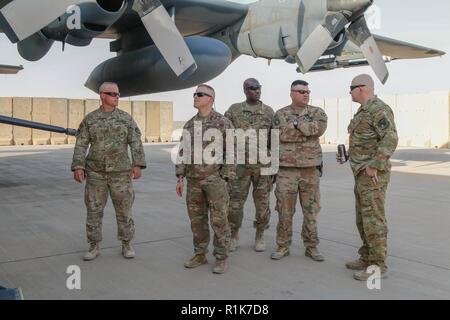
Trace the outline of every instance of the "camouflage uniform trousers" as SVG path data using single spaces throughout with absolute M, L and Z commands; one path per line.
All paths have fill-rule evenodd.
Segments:
M 270 215 L 270 194 L 272 187 L 272 176 L 264 176 L 260 174 L 260 168 L 243 168 L 238 168 L 236 179 L 230 183 L 230 205 L 228 218 L 232 235 L 236 234 L 241 227 L 244 214 L 244 205 L 248 197 L 250 186 L 252 183 L 253 189 L 252 195 L 255 207 L 255 216 L 254 227 L 259 231 L 263 231 L 269 227 Z
M 228 256 L 228 250 L 230 239 L 230 230 L 227 216 L 229 203 L 229 200 L 226 181 L 221 178 L 217 172 L 205 178 L 187 178 L 187 195 L 186 200 L 188 212 L 191 224 L 191 229 L 193 233 L 193 241 L 195 254 L 206 254 L 208 251 L 208 247 L 210 240 L 210 234 L 208 214 L 210 211 L 210 223 L 214 233 L 214 239 L 213 243 L 214 247 L 213 255 L 218 259 L 226 259 Z
M 102 228 L 103 212 L 108 199 L 108 193 L 110 194 L 116 214 L 118 229 L 118 239 L 122 241 L 130 241 L 133 239 L 135 230 L 131 211 L 135 196 L 132 184 L 131 172 L 123 172 L 109 173 L 89 171 L 87 175 L 85 194 L 85 202 L 87 209 L 87 222 L 86 226 L 88 242 L 98 242 L 102 240 Z
M 376 265 L 383 269 L 387 268 L 385 262 L 387 254 L 387 239 L 388 229 L 385 217 L 385 197 L 390 178 L 390 171 L 378 172 L 379 183 L 375 185 L 370 177 L 362 170 L 355 178 L 355 186 L 354 190 L 356 201 L 356 222 L 359 233 L 362 240 L 363 244 L 358 253 L 360 254 L 362 260 L 367 262 L 370 265 Z
M 319 172 L 316 167 L 298 168 L 281 167 L 277 176 L 275 195 L 277 199 L 276 209 L 279 214 L 279 221 L 277 227 L 277 244 L 281 247 L 289 247 L 292 241 L 292 227 L 298 193 L 300 196 L 300 202 L 303 213 L 303 222 L 301 234 L 306 250 L 317 247 L 319 242 L 316 219 L 320 210 L 320 181 Z

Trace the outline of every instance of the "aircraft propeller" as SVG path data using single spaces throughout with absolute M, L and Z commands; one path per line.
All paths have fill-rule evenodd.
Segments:
M 143 24 L 161 53 L 176 75 L 183 79 L 188 78 L 197 68 L 196 62 L 174 22 L 162 4 L 159 0 L 134 0 L 133 8 L 140 16 Z M 37 1 L 21 0 L 9 0 L 0 10 L 0 26 L 3 30 L 11 42 L 15 43 L 27 39 L 62 15 L 67 9 L 71 5 L 78 3 L 83 1 L 67 0 L 41 0 Z M 34 36 L 32 42 L 39 41 L 38 36 Z M 90 1 L 96 0 L 84 0 L 83 2 Z
M 333 42 L 334 38 L 345 29 L 346 25 L 350 23 L 346 34 L 348 39 L 358 45 L 367 60 L 377 76 L 383 84 L 386 83 L 389 73 L 382 55 L 368 27 L 363 13 L 373 4 L 373 0 L 327 0 L 327 6 L 328 12 L 321 24 L 309 35 L 299 50 L 296 56 L 297 62 L 302 73 L 308 72 Z

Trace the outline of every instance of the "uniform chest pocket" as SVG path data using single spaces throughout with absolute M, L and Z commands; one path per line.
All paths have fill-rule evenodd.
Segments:
M 252 127 L 254 122 L 252 113 L 248 112 L 241 112 L 243 113 L 239 113 L 235 118 L 234 123 L 235 128 L 240 128 L 246 130 Z
M 369 116 L 361 116 L 352 120 L 348 128 L 348 133 L 354 133 L 352 132 L 359 133 L 368 133 L 372 131 L 373 131 L 371 124 L 371 120 Z
M 128 133 L 128 129 L 126 125 L 122 124 L 113 124 L 111 128 L 111 133 L 113 136 L 122 140 L 122 139 L 126 139 Z
M 106 134 L 106 129 L 102 124 L 96 123 L 92 123 L 94 124 L 89 124 L 88 131 L 89 129 L 89 134 L 92 140 L 95 141 L 104 139 L 104 138 Z

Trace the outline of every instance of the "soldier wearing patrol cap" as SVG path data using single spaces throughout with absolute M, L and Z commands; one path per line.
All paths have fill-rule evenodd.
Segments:
M 345 265 L 348 269 L 360 270 L 353 275 L 356 280 L 367 281 L 372 274 L 367 267 L 376 266 L 380 268 L 381 277 L 387 277 L 386 257 L 387 253 L 387 236 L 388 230 L 385 215 L 385 196 L 390 179 L 391 167 L 390 159 L 398 144 L 398 137 L 393 112 L 390 107 L 374 94 L 374 80 L 368 75 L 363 74 L 354 78 L 351 84 L 350 91 L 353 101 L 362 104 L 347 129 L 350 135 L 349 148 L 345 161 L 349 160 L 355 179 L 355 186 L 354 190 L 356 201 L 356 224 L 363 244 L 359 251 L 359 260 L 349 262 Z M 341 161 L 341 157 L 337 153 L 337 160 Z
M 306 81 L 297 80 L 291 84 L 291 94 L 292 104 L 276 112 L 273 121 L 273 129 L 280 129 L 279 171 L 276 180 L 276 188 L 275 193 L 277 200 L 276 209 L 279 214 L 279 220 L 277 228 L 277 238 L 278 250 L 271 255 L 272 259 L 278 260 L 288 255 L 292 236 L 292 222 L 299 193 L 304 219 L 301 233 L 305 248 L 305 255 L 316 261 L 323 261 L 324 257 L 318 250 L 319 241 L 316 221 L 320 208 L 320 191 L 319 187 L 320 177 L 320 170 L 322 162 L 322 152 L 319 139 L 325 132 L 327 127 L 327 114 L 320 108 L 309 105 L 310 95 L 309 85 Z

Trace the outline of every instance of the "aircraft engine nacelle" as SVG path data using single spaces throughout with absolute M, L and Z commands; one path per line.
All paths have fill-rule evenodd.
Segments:
M 294 57 L 298 51 L 301 45 L 309 35 L 317 26 L 326 14 L 329 2 L 328 0 L 262 0 L 249 5 L 249 10 L 247 16 L 229 30 L 231 41 L 236 50 L 243 54 L 271 59 L 287 59 L 295 62 Z M 344 44 L 345 37 L 341 34 L 336 37 L 335 42 L 328 48 L 332 50 Z
M 127 52 L 106 61 L 101 64 L 94 69 L 86 83 L 85 86 L 97 93 L 102 82 L 114 82 L 118 84 L 120 89 L 121 95 L 125 97 L 167 91 L 189 88 L 211 80 L 220 74 L 228 67 L 232 60 L 232 54 L 230 48 L 221 41 L 207 37 L 194 36 L 185 38 L 186 43 L 192 54 L 197 64 L 197 69 L 188 79 L 184 80 L 176 76 L 161 54 L 157 47 L 153 45 L 133 51 Z
M 60 17 L 38 32 L 18 43 L 18 51 L 23 58 L 30 61 L 36 61 L 42 58 L 50 49 L 55 40 L 67 43 L 76 46 L 86 46 L 90 44 L 94 38 L 100 35 L 104 32 L 121 17 L 127 8 L 128 0 L 86 0 L 77 4 L 77 7 L 70 10 Z

